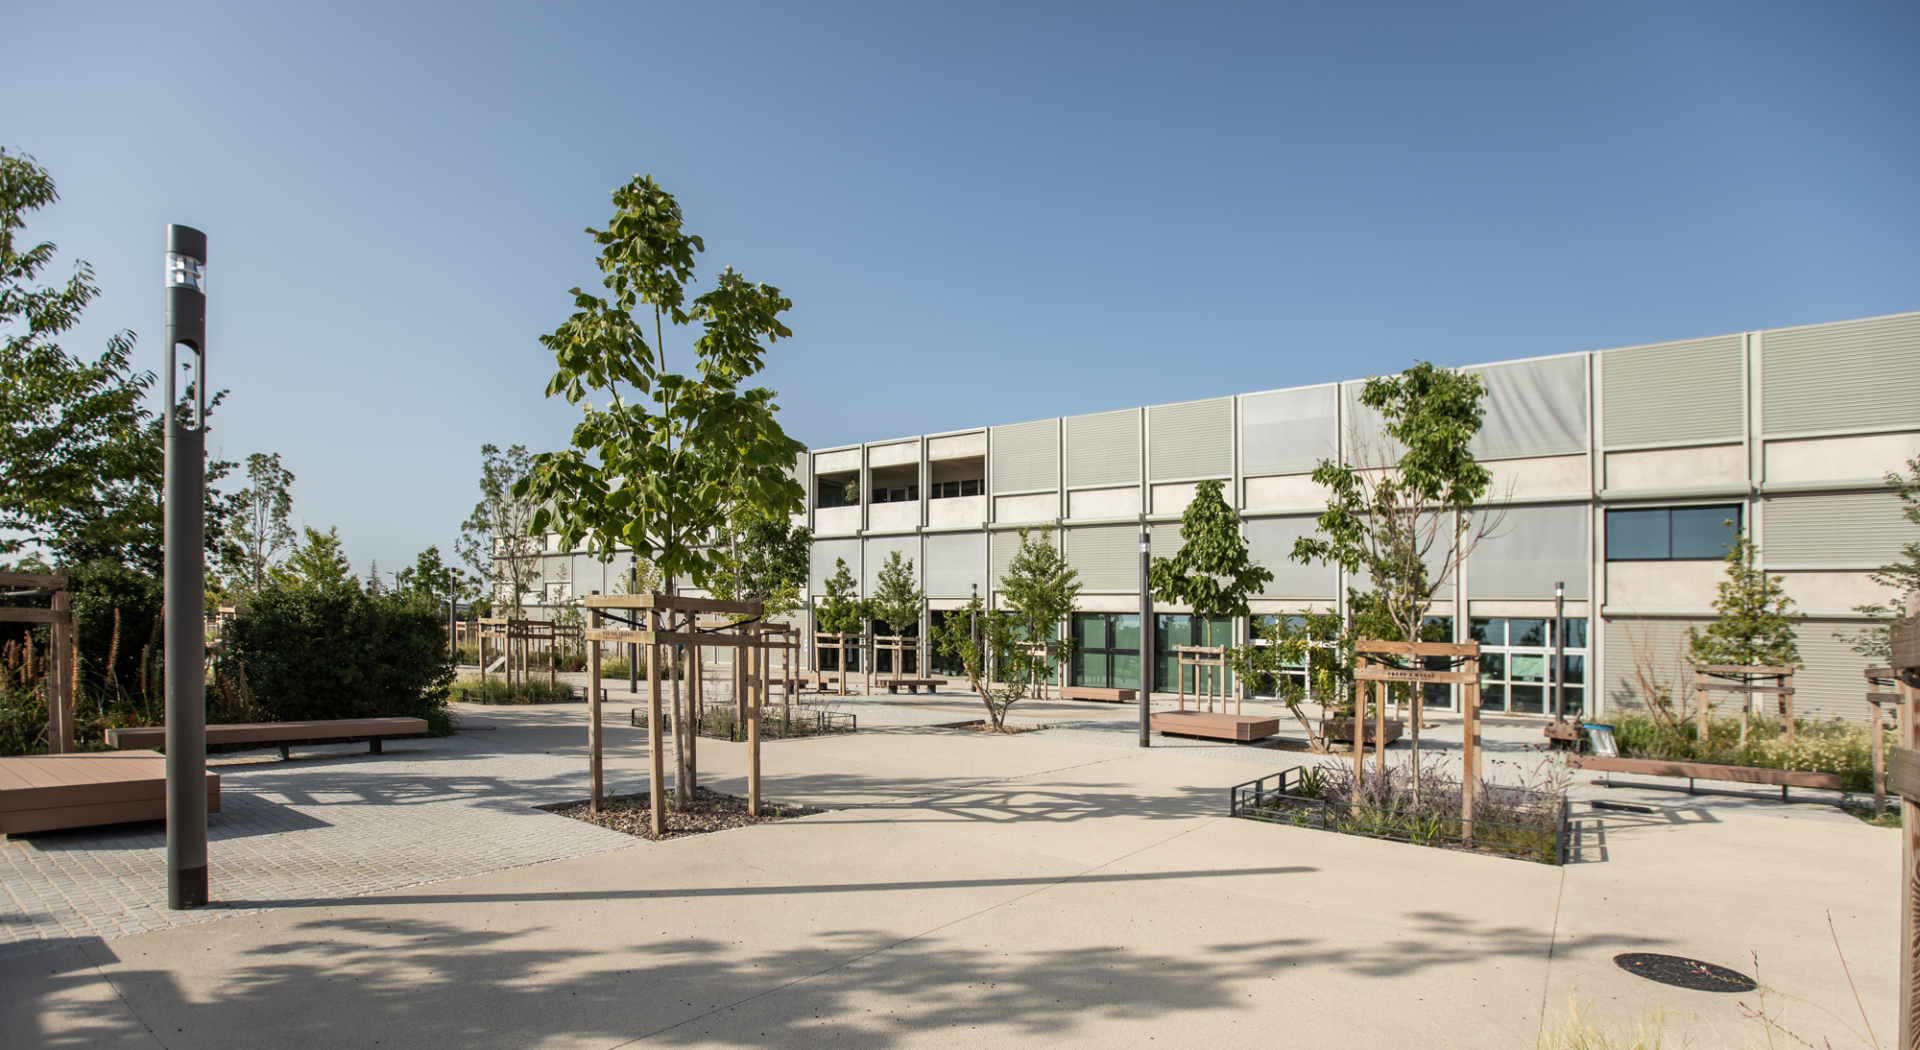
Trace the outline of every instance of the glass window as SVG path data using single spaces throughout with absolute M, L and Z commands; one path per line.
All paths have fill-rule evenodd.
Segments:
M 1139 688 L 1139 614 L 1103 613 L 1080 613 L 1073 616 L 1072 631 L 1076 644 L 1072 659 L 1073 684 L 1091 687 Z
M 973 480 L 938 482 L 930 484 L 930 498 L 937 499 L 979 495 L 981 491 L 981 480 Z M 917 487 L 909 487 L 909 498 L 917 499 Z
M 1509 619 L 1508 624 L 1508 644 L 1512 646 L 1543 646 L 1548 644 L 1549 621 L 1544 619 Z
M 1666 509 L 1646 510 L 1609 510 L 1606 514 L 1606 556 L 1608 560 L 1664 560 L 1670 557 L 1669 517 Z
M 1507 621 L 1503 618 L 1472 618 L 1470 622 L 1471 639 L 1485 646 L 1505 646 L 1507 636 Z
M 860 503 L 858 482 L 857 478 L 830 479 L 822 477 L 817 479 L 817 507 L 824 508 L 857 505 Z
M 1739 532 L 1742 507 L 1738 504 L 1622 510 L 1608 510 L 1606 516 L 1606 555 L 1608 560 L 1682 560 L 1723 558 Z
M 1740 506 L 1726 506 L 1675 508 L 1672 512 L 1672 559 L 1724 559 L 1739 532 Z
M 1553 710 L 1554 686 L 1552 678 L 1552 620 L 1536 618 L 1486 618 L 1473 620 L 1475 636 L 1483 645 L 1480 666 L 1482 686 L 1481 708 L 1488 713 L 1545 714 Z M 1561 673 L 1565 682 L 1565 712 L 1579 718 L 1584 710 L 1584 668 L 1587 621 L 1585 617 L 1570 617 L 1565 620 L 1568 645 Z
M 1156 614 L 1155 647 L 1154 690 L 1171 692 L 1177 690 L 1173 677 L 1177 654 L 1172 651 L 1179 646 L 1221 646 L 1233 644 L 1231 617 L 1217 617 L 1197 620 L 1189 614 Z M 1189 692 L 1195 690 L 1194 668 L 1186 671 L 1186 687 Z M 1216 691 L 1221 687 L 1216 683 L 1214 687 Z

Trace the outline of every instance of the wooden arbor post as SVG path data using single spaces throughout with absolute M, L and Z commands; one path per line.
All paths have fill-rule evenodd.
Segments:
M 764 612 L 759 602 L 730 602 L 653 593 L 634 595 L 589 595 L 584 601 L 595 624 L 582 633 L 585 643 L 611 642 L 644 647 L 647 659 L 650 818 L 653 835 L 665 835 L 666 801 L 662 698 L 661 682 L 667 654 L 674 646 L 690 649 L 688 693 L 689 716 L 681 727 L 682 751 L 677 757 L 684 781 L 675 785 L 685 801 L 691 801 L 695 774 L 690 739 L 697 731 L 698 708 L 701 702 L 699 665 L 703 646 L 735 648 L 736 660 L 765 646 L 757 622 Z M 752 710 L 748 731 L 751 808 L 757 809 L 759 750 L 758 716 L 759 704 L 753 678 L 766 676 L 750 674 L 748 691 Z M 746 623 L 729 622 L 708 632 L 698 626 L 701 614 L 746 617 Z M 598 735 L 590 732 L 591 768 L 599 769 L 601 745 Z M 598 625 L 608 615 L 627 624 L 622 630 Z
M 1900 798 L 1902 821 L 1901 932 L 1900 984 L 1902 997 L 1898 1046 L 1905 1050 L 1920 1050 L 1920 920 L 1915 911 L 1920 908 L 1920 727 L 1915 716 L 1920 713 L 1920 592 L 1907 596 L 1906 617 L 1890 624 L 1891 668 L 1898 678 L 1903 710 L 1899 725 L 1902 745 L 1892 752 L 1888 781 Z
M 51 609 L 0 608 L 0 622 L 45 623 L 50 625 L 49 651 L 45 666 L 46 693 L 49 711 L 48 754 L 69 754 L 75 749 L 74 703 L 78 682 L 78 663 L 72 614 L 69 607 L 69 576 L 63 571 L 51 574 L 0 573 L 0 586 L 32 588 L 51 592 Z
M 1479 783 L 1480 752 L 1478 643 L 1416 643 L 1365 639 L 1355 642 L 1355 713 L 1352 725 L 1355 753 L 1355 783 L 1358 788 L 1364 755 L 1363 692 L 1366 683 L 1407 682 L 1413 688 L 1412 717 L 1422 718 L 1422 684 L 1429 682 L 1455 683 L 1463 686 L 1462 797 L 1462 836 L 1470 841 L 1473 836 L 1473 819 Z M 1398 667 L 1372 664 L 1366 654 L 1397 655 L 1408 657 L 1410 662 L 1425 657 L 1449 657 L 1453 662 L 1470 661 L 1471 670 L 1429 670 L 1423 667 Z M 1384 773 L 1385 726 L 1384 719 L 1384 695 L 1376 702 L 1375 723 L 1377 769 Z

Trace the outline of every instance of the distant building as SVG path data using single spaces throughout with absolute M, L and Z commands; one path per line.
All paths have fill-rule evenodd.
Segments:
M 1483 641 L 1485 709 L 1533 715 L 1547 710 L 1554 584 L 1565 584 L 1569 709 L 1595 713 L 1636 702 L 1635 662 L 1659 666 L 1685 700 L 1680 664 L 1685 628 L 1709 621 L 1730 521 L 1749 531 L 1807 618 L 1797 636 L 1807 667 L 1796 681 L 1801 715 L 1865 718 L 1863 660 L 1832 635 L 1865 625 L 1853 606 L 1892 597 L 1865 577 L 1916 536 L 1882 478 L 1920 453 L 1920 313 L 1470 366 L 1488 385 L 1485 426 L 1472 447 L 1511 498 L 1500 533 L 1483 542 L 1433 612 L 1455 639 Z M 912 558 L 934 615 L 991 592 L 1025 525 L 1052 525 L 1085 586 L 1073 624 L 1076 684 L 1138 684 L 1138 533 L 1149 523 L 1156 557 L 1178 550 L 1178 517 L 1202 479 L 1225 480 L 1254 557 L 1276 574 L 1254 613 L 1280 616 L 1341 605 L 1347 582 L 1338 568 L 1289 561 L 1295 538 L 1311 532 L 1325 499 L 1308 475 L 1321 458 L 1350 457 L 1374 438 L 1376 421 L 1358 402 L 1359 380 L 811 450 L 799 462 L 814 539 L 810 588 L 814 595 L 843 558 L 868 594 L 889 551 Z M 547 588 L 561 597 L 605 588 L 626 565 L 553 554 Z M 1172 689 L 1166 648 L 1190 637 L 1186 609 L 1156 608 L 1155 690 Z

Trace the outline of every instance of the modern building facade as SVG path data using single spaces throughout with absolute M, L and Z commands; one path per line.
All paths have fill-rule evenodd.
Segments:
M 1487 384 L 1486 421 L 1472 449 L 1495 475 L 1495 499 L 1479 512 L 1500 517 L 1433 610 L 1440 631 L 1483 642 L 1486 708 L 1523 715 L 1548 711 L 1555 585 L 1565 594 L 1568 709 L 1596 713 L 1639 702 L 1642 678 L 1666 679 L 1681 696 L 1685 629 L 1709 621 L 1730 526 L 1748 532 L 1807 618 L 1797 634 L 1806 667 L 1796 682 L 1801 714 L 1865 718 L 1863 658 L 1834 636 L 1866 625 L 1855 606 L 1893 597 L 1866 577 L 1919 535 L 1882 479 L 1920 453 L 1920 312 L 1471 366 Z M 797 467 L 809 495 L 804 522 L 814 531 L 810 594 L 845 560 L 866 594 L 891 551 L 912 559 L 934 616 L 994 591 L 1023 526 L 1049 525 L 1084 586 L 1072 629 L 1080 650 L 1070 674 L 1081 684 L 1138 684 L 1139 538 L 1146 526 L 1156 557 L 1178 550 L 1178 518 L 1201 480 L 1223 480 L 1254 557 L 1275 574 L 1253 611 L 1276 616 L 1341 606 L 1348 582 L 1337 568 L 1290 561 L 1294 540 L 1313 531 L 1326 494 L 1309 477 L 1322 458 L 1359 463 L 1378 445 L 1378 420 L 1357 401 L 1362 379 L 809 450 Z M 603 588 L 624 565 L 554 554 L 562 595 Z M 1158 650 L 1195 637 L 1184 608 L 1156 608 Z M 1170 688 L 1164 655 L 1148 661 L 1157 688 Z M 1217 625 L 1210 638 L 1248 636 L 1242 623 Z

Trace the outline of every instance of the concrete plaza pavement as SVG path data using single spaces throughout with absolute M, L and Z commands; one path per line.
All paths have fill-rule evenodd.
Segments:
M 0 1046 L 287 1046 L 612 1047 L 625 1045 L 903 1047 L 1098 1046 L 1529 1047 L 1576 1002 L 1594 1001 L 1593 1018 L 1616 1027 L 1660 1007 L 1702 1047 L 1754 1045 L 1759 1034 L 1733 997 L 1662 986 L 1625 974 L 1610 961 L 1619 951 L 1664 951 L 1733 966 L 1795 997 L 1785 1021 L 1804 1036 L 1849 1046 L 1843 1022 L 1862 1027 L 1828 930 L 1828 913 L 1876 1033 L 1891 1036 L 1897 927 L 1897 838 L 1813 801 L 1782 805 L 1763 796 L 1614 789 L 1603 796 L 1653 810 L 1644 814 L 1592 810 L 1593 787 L 1575 787 L 1581 834 L 1576 863 L 1560 868 L 1226 819 L 1226 788 L 1306 755 L 1089 744 L 1101 726 L 1000 738 L 931 725 L 974 712 L 962 696 L 859 702 L 861 733 L 767 744 L 764 764 L 768 796 L 835 808 L 816 817 L 582 856 L 350 898 L 305 901 L 197 923 L 0 958 Z M 584 753 L 583 706 L 463 708 L 470 734 L 502 748 L 576 758 Z M 609 774 L 617 790 L 642 786 L 646 745 L 613 703 L 608 735 Z M 738 789 L 744 746 L 700 741 L 705 783 Z M 1043 722 L 1071 714 L 1124 732 L 1125 711 L 1034 705 Z

